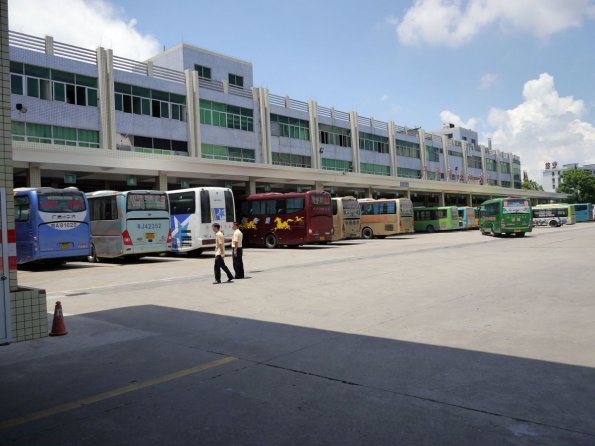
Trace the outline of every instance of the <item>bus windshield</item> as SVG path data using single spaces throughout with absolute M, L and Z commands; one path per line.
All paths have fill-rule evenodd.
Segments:
M 503 201 L 503 214 L 524 214 L 530 212 L 530 208 L 528 200 L 518 199 L 509 199 Z
M 127 211 L 152 210 L 167 210 L 167 203 L 166 194 L 155 194 L 135 193 L 131 193 L 127 195 Z
M 86 209 L 85 205 L 84 198 L 81 194 L 38 194 L 39 211 L 43 212 L 62 213 L 77 212 L 81 212 Z
M 311 194 L 310 197 L 310 202 L 312 205 L 319 206 L 327 206 L 331 204 L 331 198 L 330 194 Z

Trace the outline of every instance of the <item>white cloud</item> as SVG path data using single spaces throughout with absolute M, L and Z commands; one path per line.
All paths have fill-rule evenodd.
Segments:
M 542 39 L 567 29 L 580 27 L 584 19 L 595 19 L 595 5 L 592 0 L 423 0 L 416 0 L 414 5 L 407 10 L 401 21 L 391 16 L 386 21 L 395 27 L 400 42 L 407 45 L 416 45 L 425 44 L 458 47 L 468 42 L 487 26 L 498 25 L 503 29 L 521 30 Z
M 553 76 L 543 72 L 538 78 L 526 82 L 523 89 L 523 102 L 513 109 L 505 110 L 494 108 L 490 110 L 488 122 L 495 130 L 491 134 L 494 147 L 506 151 L 510 151 L 521 156 L 522 169 L 528 171 L 531 178 L 541 182 L 542 176 L 541 172 L 546 161 L 556 161 L 560 164 L 578 163 L 595 163 L 595 128 L 592 124 L 581 119 L 585 109 L 583 100 L 575 100 L 572 96 L 561 97 L 555 88 Z
M 446 110 L 440 113 L 441 122 L 446 124 L 451 123 L 458 127 L 462 127 L 468 129 L 476 129 L 477 122 L 477 118 L 471 118 L 466 122 L 463 121 L 460 116 L 457 115 L 450 111 Z
M 381 98 L 381 101 L 384 102 L 388 101 L 389 97 L 389 95 L 385 94 L 383 94 Z
M 11 30 L 38 36 L 51 35 L 57 41 L 91 49 L 101 46 L 113 49 L 115 55 L 121 56 L 137 60 L 144 60 L 156 54 L 160 49 L 159 42 L 152 36 L 148 34 L 142 34 L 136 29 L 137 21 L 133 18 L 127 21 L 124 17 L 124 10 L 104 0 L 53 0 L 49 2 L 45 0 L 9 0 L 9 26 Z
M 491 87 L 498 79 L 498 75 L 493 73 L 487 73 L 482 76 L 480 80 L 480 84 L 478 88 L 481 90 L 485 90 Z

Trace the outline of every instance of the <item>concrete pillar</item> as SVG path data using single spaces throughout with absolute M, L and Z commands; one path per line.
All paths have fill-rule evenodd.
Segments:
M 366 190 L 366 197 L 369 198 L 373 198 L 373 189 L 372 187 L 368 187 Z
M 467 156 L 468 150 L 468 146 L 466 141 L 461 141 L 462 146 L 463 162 L 463 170 L 464 178 L 463 182 L 466 183 L 468 182 L 468 160 Z
M 501 173 L 501 168 L 500 164 L 501 160 L 501 152 L 498 150 L 496 150 L 496 165 L 497 185 L 501 187 L 502 186 Z M 491 141 L 489 139 L 489 141 L 491 145 Z
M 113 51 L 98 47 L 96 51 L 98 84 L 98 105 L 100 113 L 100 127 L 101 149 L 117 150 L 117 142 L 115 112 L 115 102 L 113 62 Z
M 360 170 L 359 141 L 358 116 L 356 112 L 349 112 L 351 133 L 352 157 L 353 172 L 359 174 Z
M 188 138 L 188 152 L 190 157 L 199 158 L 201 157 L 201 136 L 199 90 L 199 83 L 197 71 L 187 69 L 185 72 L 186 102 L 187 116 Z
M 318 169 L 322 168 L 322 160 L 321 162 L 322 155 L 320 152 L 321 146 L 320 141 L 318 121 L 317 105 L 317 101 L 308 101 L 309 126 L 309 130 L 311 150 L 311 168 Z
M 261 160 L 261 164 L 272 164 L 272 156 L 271 133 L 270 116 L 269 103 L 268 90 L 264 88 L 255 88 L 254 90 L 255 103 L 257 104 L 260 121 Z
M 39 166 L 31 165 L 30 164 L 28 171 L 28 187 L 40 188 L 42 186 L 41 179 L 41 170 Z
M 420 149 L 420 156 L 422 173 L 421 178 L 423 179 L 427 179 L 427 174 L 429 167 L 427 164 L 426 153 L 425 137 L 425 133 L 423 129 L 418 129 L 418 133 Z
M 52 36 L 47 36 L 46 34 L 45 39 L 45 51 L 46 55 L 54 55 L 54 40 Z
M 255 194 L 256 192 L 256 180 L 252 178 L 249 178 L 248 182 L 246 184 L 246 193 L 249 194 Z
M 390 166 L 390 171 L 392 176 L 398 176 L 397 162 L 396 151 L 396 134 L 395 125 L 393 121 L 388 121 L 388 127 L 387 125 L 388 131 L 389 148 Z
M 487 184 L 488 180 L 487 174 L 486 155 L 486 147 L 480 144 L 479 149 L 480 147 L 481 158 L 482 172 L 481 176 L 483 177 L 483 185 Z
M 446 206 L 445 201 L 445 192 L 440 192 L 439 197 L 439 206 Z
M 317 190 L 324 190 L 324 183 L 319 181 L 316 181 L 314 185 L 314 189 Z
M 409 189 L 405 191 L 405 194 L 406 198 L 411 199 L 411 192 Z
M 158 185 L 158 190 L 163 191 L 167 191 L 168 189 L 168 181 L 167 174 L 163 172 L 159 172 L 158 179 L 157 177 L 158 182 L 157 187 Z
M 449 166 L 448 144 L 448 139 L 447 137 L 443 135 L 442 137 L 443 157 L 444 162 L 443 169 L 444 176 L 446 180 L 446 181 L 450 181 Z
M 467 205 L 469 206 L 473 206 L 473 197 L 471 193 L 467 196 Z

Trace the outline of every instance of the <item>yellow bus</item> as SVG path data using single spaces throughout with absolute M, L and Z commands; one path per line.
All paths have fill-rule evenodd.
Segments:
M 332 198 L 333 227 L 334 231 L 332 238 L 332 242 L 337 240 L 358 238 L 360 237 L 360 209 L 358 201 L 355 197 L 350 196 Z
M 359 199 L 359 203 L 361 211 L 361 237 L 365 239 L 371 239 L 375 237 L 382 238 L 392 235 L 414 232 L 413 217 L 413 206 L 411 200 L 404 198 L 396 199 Z

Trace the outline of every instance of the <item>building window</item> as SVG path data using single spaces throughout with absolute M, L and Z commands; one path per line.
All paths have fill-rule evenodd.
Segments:
M 310 140 L 309 127 L 309 121 L 272 114 L 271 115 L 271 120 L 272 128 L 271 132 L 273 136 L 281 136 L 295 139 L 306 140 Z
M 493 171 L 494 173 L 497 169 L 497 164 L 496 160 L 492 159 L 486 158 L 486 169 L 489 171 Z
M 83 106 L 97 106 L 97 79 L 93 77 L 32 65 L 15 62 L 10 62 L 11 78 L 11 94 L 24 95 L 45 100 L 50 100 Z
M 253 132 L 253 110 L 236 106 L 200 99 L 200 120 L 201 124 L 218 126 Z
M 272 163 L 275 165 L 280 165 L 296 167 L 309 168 L 311 167 L 311 157 L 309 156 L 302 155 L 273 152 L 272 155 Z
M 188 151 L 188 145 L 187 141 L 172 140 L 160 138 L 155 138 L 137 135 L 126 135 L 126 142 L 117 144 L 118 150 L 167 155 L 187 155 Z
M 351 161 L 332 159 L 326 158 L 322 158 L 322 169 L 327 170 L 339 171 L 352 172 L 353 170 L 353 165 Z
M 223 160 L 247 162 L 254 163 L 255 161 L 255 150 L 235 147 L 229 147 L 207 144 L 202 144 L 201 146 L 202 158 L 210 159 Z
M 389 153 L 389 148 L 388 139 L 387 137 L 375 135 L 363 132 L 359 132 L 359 145 L 360 150 L 365 150 L 372 151 L 380 153 Z
M 95 130 L 80 129 L 33 123 L 28 123 L 16 121 L 12 121 L 12 141 L 24 141 L 36 143 L 62 145 L 83 147 L 96 148 L 100 148 L 99 132 Z
M 396 143 L 396 150 L 397 156 L 409 157 L 410 158 L 420 159 L 420 147 L 418 143 L 414 143 L 406 141 L 398 140 L 397 138 Z
M 199 78 L 210 80 L 212 79 L 211 74 L 211 68 L 204 66 L 196 64 L 195 64 L 194 68 L 197 72 Z
M 481 157 L 474 156 L 470 156 L 469 158 L 468 156 L 468 165 L 471 169 L 472 168 L 482 169 L 482 162 Z
M 360 163 L 360 172 L 364 174 L 382 175 L 386 176 L 390 176 L 390 166 L 373 164 L 367 163 Z
M 241 76 L 234 74 L 229 73 L 228 78 L 230 86 L 231 85 L 243 88 L 244 84 L 244 80 L 243 76 Z
M 397 167 L 397 176 L 401 177 L 412 178 L 421 178 L 421 172 L 420 170 L 407 168 Z
M 115 109 L 122 112 L 176 120 L 181 121 L 185 121 L 185 105 L 186 101 L 185 96 L 142 87 L 119 83 L 115 83 Z
M 351 131 L 348 129 L 321 124 L 319 125 L 320 139 L 320 143 L 334 145 L 344 147 L 351 147 Z
M 440 149 L 433 146 L 426 146 L 426 152 L 428 157 L 428 161 L 433 162 L 439 162 L 440 158 L 439 157 Z

